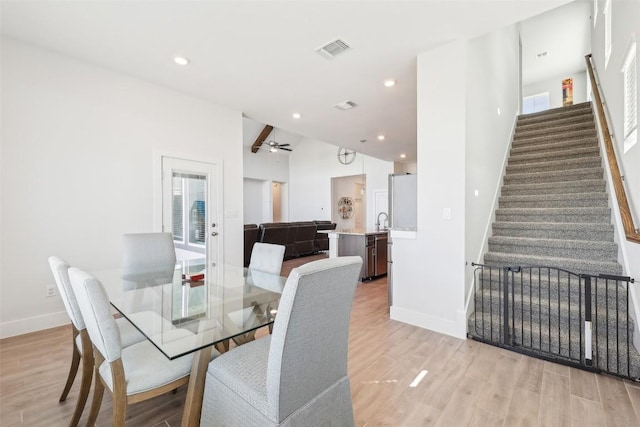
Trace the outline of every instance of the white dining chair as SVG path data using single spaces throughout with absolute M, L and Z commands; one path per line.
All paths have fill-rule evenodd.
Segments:
M 72 323 L 72 358 L 67 380 L 59 400 L 61 402 L 65 401 L 77 374 L 80 363 L 82 361 L 82 374 L 78 399 L 69 426 L 74 427 L 78 424 L 86 403 L 90 389 L 93 375 L 94 363 L 92 346 L 86 330 L 86 326 L 76 297 L 70 282 L 68 272 L 70 266 L 59 257 L 51 256 L 48 261 L 60 295 L 68 315 Z M 119 318 L 114 321 L 121 336 L 122 345 L 126 347 L 146 339 L 127 319 Z
M 128 233 L 123 235 L 123 269 L 135 268 L 141 270 L 156 270 L 160 267 L 176 263 L 176 254 L 172 234 L 163 232 L 156 232 L 152 233 Z
M 337 257 L 310 262 L 292 270 L 282 293 L 272 335 L 254 341 L 233 349 L 214 360 L 208 366 L 200 425 L 205 426 L 350 426 L 354 426 L 353 411 L 347 365 L 349 323 L 352 303 L 362 263 L 361 257 Z
M 276 244 L 264 243 L 258 242 L 254 244 L 249 265 L 249 270 L 254 271 L 260 271 L 279 275 L 281 271 L 285 250 L 285 246 Z
M 256 242 L 253 247 L 248 270 L 247 284 L 265 283 L 269 281 L 264 278 L 271 276 L 279 275 L 281 271 L 285 252 L 285 246 L 276 244 Z M 228 318 L 241 329 L 241 325 L 251 323 L 254 317 L 264 315 L 264 308 L 256 305 L 228 314 Z M 255 340 L 255 330 L 248 333 L 234 337 L 233 340 L 237 346 Z M 271 326 L 268 331 L 271 332 Z M 271 279 L 272 282 L 276 279 Z
M 98 280 L 82 270 L 72 267 L 69 271 L 70 280 L 79 303 L 80 309 L 85 320 L 87 331 L 93 345 L 95 362 L 94 369 L 96 379 L 92 404 L 87 425 L 94 426 L 100 409 L 105 388 L 111 393 L 113 401 L 113 411 L 112 426 L 119 427 L 125 424 L 127 405 L 150 399 L 178 388 L 188 382 L 193 358 L 191 354 L 169 361 L 148 339 L 123 349 L 121 335 L 110 312 L 110 304 L 104 288 Z M 193 334 L 189 331 L 182 329 L 173 329 L 163 334 L 162 339 L 168 342 L 191 338 Z M 220 354 L 212 349 L 212 358 Z

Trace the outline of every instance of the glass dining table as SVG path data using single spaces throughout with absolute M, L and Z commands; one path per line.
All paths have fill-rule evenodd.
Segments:
M 104 286 L 113 307 L 133 324 L 155 347 L 169 359 L 175 359 L 192 353 L 193 359 L 182 422 L 182 426 L 198 426 L 199 422 L 207 368 L 214 346 L 221 351 L 228 350 L 231 338 L 241 343 L 251 338 L 256 329 L 272 324 L 276 316 L 281 293 L 286 281 L 286 277 L 229 265 L 208 266 L 205 259 L 178 261 L 171 265 L 139 266 L 106 270 L 97 270 L 91 272 Z

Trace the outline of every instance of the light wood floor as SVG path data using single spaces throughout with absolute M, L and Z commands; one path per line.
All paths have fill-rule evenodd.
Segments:
M 640 426 L 640 385 L 539 360 L 469 340 L 458 339 L 390 320 L 387 307 L 386 278 L 358 285 L 353 308 L 350 334 L 349 366 L 356 426 L 419 426 L 426 425 L 449 426 Z M 66 403 L 58 403 L 58 398 L 66 379 L 70 354 L 70 327 L 61 327 L 0 341 L 0 426 L 67 426 L 79 391 L 75 383 Z M 177 393 L 129 406 L 127 426 L 180 426 L 185 391 L 182 387 Z M 109 426 L 112 407 L 110 398 L 105 395 L 98 422 L 99 426 Z M 423 369 L 429 372 L 415 388 L 408 386 Z M 283 271 L 301 263 L 295 260 L 287 264 Z M 86 422 L 87 408 L 80 425 Z

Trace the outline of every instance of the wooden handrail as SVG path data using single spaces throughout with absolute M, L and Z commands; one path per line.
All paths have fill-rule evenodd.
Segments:
M 618 204 L 626 238 L 629 241 L 640 243 L 640 234 L 636 231 L 627 198 L 615 153 L 610 131 L 605 114 L 599 89 L 595 78 L 595 74 L 591 60 L 592 54 L 585 55 L 586 62 L 597 111 L 601 127 L 602 135 L 606 151 Z

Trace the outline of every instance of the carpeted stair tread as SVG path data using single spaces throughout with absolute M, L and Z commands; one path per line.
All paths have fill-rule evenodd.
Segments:
M 498 208 L 496 211 L 496 221 L 536 222 L 585 223 L 610 223 L 611 209 L 603 207 L 582 207 L 580 208 Z
M 534 183 L 553 182 L 572 181 L 586 179 L 602 179 L 604 171 L 602 167 L 590 167 L 592 168 L 578 169 L 534 172 L 514 173 L 506 174 L 503 181 L 505 185 L 517 183 Z
M 548 222 L 507 222 L 497 221 L 492 224 L 493 236 L 500 236 L 526 237 L 541 238 L 553 238 L 575 240 L 596 240 L 613 242 L 614 230 L 613 225 L 606 223 L 570 223 Z
M 566 116 L 559 114 L 553 115 L 543 119 L 538 118 L 538 120 L 525 120 L 526 116 L 520 116 L 522 119 L 518 121 L 518 129 L 522 130 L 526 130 L 534 128 L 547 127 L 553 127 L 565 125 L 569 122 L 572 123 L 581 123 L 593 121 L 593 113 L 589 108 L 584 110 L 581 110 L 569 116 Z M 567 119 L 570 117 L 570 120 Z
M 508 164 L 512 165 L 519 163 L 536 162 L 548 160 L 573 159 L 580 157 L 590 157 L 595 155 L 599 155 L 600 152 L 598 146 L 591 146 L 585 147 L 574 148 L 570 147 L 566 149 L 549 151 L 543 150 L 530 153 L 513 155 L 509 159 Z
M 551 118 L 564 118 L 568 120 L 572 117 L 583 114 L 587 111 L 592 111 L 591 105 L 588 101 L 580 104 L 575 104 L 571 106 L 561 107 L 556 108 L 534 113 L 524 114 L 518 116 L 518 125 L 547 120 Z
M 514 142 L 542 136 L 551 136 L 562 139 L 580 135 L 581 136 L 587 136 L 594 135 L 596 131 L 589 129 L 584 129 L 584 123 L 575 123 L 571 123 L 557 124 L 553 126 L 549 126 L 531 127 L 525 130 L 517 128 L 514 135 Z
M 530 162 L 511 165 L 507 165 L 506 170 L 506 175 L 521 173 L 548 172 L 574 170 L 577 169 L 584 169 L 597 168 L 603 166 L 599 156 L 592 156 L 590 157 L 586 157 L 571 159 L 557 160 L 534 162 Z
M 512 195 L 499 197 L 499 208 L 555 208 L 578 207 L 608 207 L 608 198 L 606 193 L 602 192 L 587 192 L 583 193 L 561 194 Z
M 603 260 L 616 261 L 618 252 L 617 244 L 610 242 L 604 242 L 584 240 L 567 240 L 536 238 L 531 238 L 500 236 L 491 236 L 489 239 L 489 252 L 507 252 L 515 254 L 522 254 L 561 257 L 573 257 L 578 256 L 583 259 L 588 260 Z
M 547 194 L 551 193 L 558 194 L 572 194 L 584 192 L 596 192 L 605 191 L 606 185 L 604 179 L 584 179 L 586 180 L 574 181 L 546 182 L 542 183 L 523 183 L 503 185 L 501 195 L 505 196 L 512 195 L 524 195 Z
M 553 257 L 495 252 L 487 252 L 484 258 L 485 264 L 491 265 L 534 266 L 544 266 L 565 269 L 570 271 L 596 275 L 601 274 L 611 274 L 618 275 L 622 274 L 622 267 L 618 262 L 593 260 L 586 260 L 577 258 L 559 257 Z
M 597 137 L 594 135 L 589 137 L 578 136 L 560 140 L 557 138 L 548 137 L 540 138 L 533 138 L 518 144 L 513 144 L 509 154 L 513 156 L 543 151 L 547 152 L 579 148 L 590 148 L 597 147 Z

